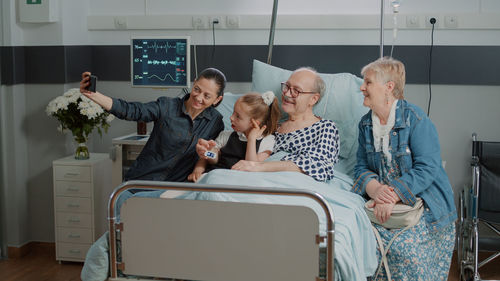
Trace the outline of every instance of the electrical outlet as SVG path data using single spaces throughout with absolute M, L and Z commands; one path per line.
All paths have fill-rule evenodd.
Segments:
M 240 21 L 239 16 L 227 16 L 226 19 L 226 25 L 228 29 L 238 29 L 239 27 L 239 23 Z
M 205 16 L 193 16 L 192 19 L 192 24 L 194 29 L 207 29 L 208 27 L 208 18 Z
M 212 27 L 216 29 L 222 29 L 226 28 L 226 24 L 225 17 L 223 16 L 219 16 L 215 15 L 209 17 L 209 28 L 212 29 Z
M 116 16 L 118 17 L 114 17 L 114 24 L 116 29 L 126 29 L 127 27 L 127 21 L 126 17 L 122 16 Z
M 418 15 L 410 15 L 406 16 L 406 28 L 420 28 L 420 19 Z
M 444 26 L 447 28 L 457 28 L 458 26 L 458 17 L 455 15 L 448 15 L 444 17 Z
M 426 16 L 425 23 L 426 28 L 432 28 L 433 24 L 430 23 L 430 21 L 432 18 L 436 19 L 436 21 L 434 25 L 434 27 L 435 29 L 439 27 L 440 25 L 440 21 L 438 17 L 438 16 L 433 15 L 435 16 Z

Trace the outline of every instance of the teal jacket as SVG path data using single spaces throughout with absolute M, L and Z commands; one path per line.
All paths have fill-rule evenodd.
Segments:
M 431 121 L 420 108 L 403 100 L 399 100 L 396 109 L 395 125 L 390 133 L 390 142 L 392 154 L 401 171 L 401 177 L 389 182 L 404 204 L 413 205 L 416 201 L 416 197 L 422 198 L 425 206 L 424 217 L 432 232 L 438 231 L 455 221 L 457 217 L 452 188 L 446 173 L 442 165 L 440 145 L 436 128 Z M 380 181 L 381 169 L 381 152 L 375 152 L 373 141 L 371 110 L 359 121 L 359 145 L 357 153 L 357 163 L 355 167 L 355 179 L 352 191 L 366 197 L 366 185 L 372 178 Z

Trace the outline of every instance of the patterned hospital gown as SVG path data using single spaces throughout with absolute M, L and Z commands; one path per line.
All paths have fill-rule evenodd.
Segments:
M 294 163 L 308 175 L 319 181 L 325 181 L 333 178 L 334 164 L 338 162 L 339 148 L 339 134 L 334 122 L 326 119 L 323 119 L 310 126 L 305 128 L 288 133 L 276 133 L 276 140 L 274 148 L 274 153 L 284 151 L 290 153 L 281 159 L 283 161 L 291 161 Z

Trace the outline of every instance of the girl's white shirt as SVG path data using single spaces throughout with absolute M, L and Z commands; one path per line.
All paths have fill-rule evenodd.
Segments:
M 275 143 L 275 139 L 274 135 L 271 134 L 265 137 L 260 136 L 262 137 L 257 138 L 257 140 L 262 140 L 258 149 L 257 153 L 260 153 L 266 151 L 273 151 L 274 143 Z M 230 136 L 234 131 L 230 130 L 226 130 L 228 131 L 222 131 L 218 136 L 215 141 L 216 143 L 216 147 L 219 149 L 226 145 Z M 247 139 L 244 133 L 238 132 L 236 132 L 240 141 L 247 142 Z

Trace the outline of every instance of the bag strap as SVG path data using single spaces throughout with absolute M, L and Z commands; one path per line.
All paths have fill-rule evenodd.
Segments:
M 391 281 L 391 276 L 386 255 L 386 251 L 385 251 L 383 243 L 379 233 L 377 229 L 372 225 L 372 228 L 374 232 L 381 254 L 381 260 L 380 262 L 373 280 L 376 280 L 378 276 L 383 265 L 386 271 L 387 276 L 389 281 L 390 279 Z
M 415 225 L 416 224 L 410 224 L 397 233 L 393 237 L 389 242 L 385 248 L 382 241 L 382 240 L 378 231 L 372 224 L 372 226 L 382 257 L 375 275 L 374 280 L 376 280 L 381 269 L 382 265 L 384 265 L 388 280 L 392 280 L 390 271 L 387 258 L 387 254 L 389 249 L 397 237 L 411 227 Z

